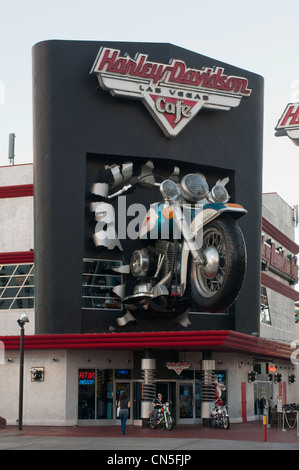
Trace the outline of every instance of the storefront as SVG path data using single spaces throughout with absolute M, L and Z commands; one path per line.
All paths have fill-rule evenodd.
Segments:
M 142 420 L 141 413 L 142 381 L 131 380 L 131 369 L 114 370 L 112 369 L 79 369 L 79 376 L 78 409 L 78 424 L 82 425 L 103 424 L 103 422 L 109 424 L 117 420 L 117 413 L 116 404 L 120 396 L 125 392 L 130 399 L 132 405 L 129 416 L 129 422 L 134 423 Z M 179 424 L 199 423 L 201 416 L 201 371 L 193 371 L 191 370 L 186 373 L 181 373 L 179 377 L 170 381 L 166 380 L 156 381 L 156 393 L 161 393 L 164 401 L 169 401 L 170 405 L 170 411 L 176 423 Z M 215 371 L 218 379 L 226 388 L 226 371 Z M 223 401 L 226 403 L 226 397 Z
M 297 402 L 297 385 L 289 380 L 297 373 L 290 361 L 290 349 L 287 345 L 264 340 L 262 348 L 258 339 L 233 332 L 215 331 L 211 332 L 176 332 L 149 334 L 116 333 L 108 334 L 67 335 L 25 335 L 24 395 L 24 423 L 31 425 L 77 425 L 81 426 L 118 425 L 117 401 L 125 391 L 131 402 L 129 423 L 138 426 L 146 426 L 152 409 L 151 400 L 161 392 L 164 401 L 168 400 L 176 425 L 202 424 L 205 412 L 215 400 L 216 386 L 221 388 L 220 396 L 223 403 L 228 405 L 231 422 L 244 422 L 256 419 L 262 414 L 262 403 L 273 395 L 274 401 L 280 395 L 285 403 Z M 1 406 L 8 424 L 14 424 L 18 405 L 19 337 L 11 336 L 1 339 L 5 342 L 6 362 L 2 369 L 0 385 L 3 389 Z M 150 371 L 141 368 L 150 363 L 156 368 Z M 152 387 L 153 397 L 149 400 L 145 393 Z M 213 356 L 209 360 L 212 370 L 207 369 L 207 361 L 203 358 Z M 41 370 L 43 374 L 33 375 L 32 370 Z M 170 349 L 165 349 L 165 343 L 169 343 Z M 208 376 L 214 377 L 212 381 L 207 381 Z M 204 349 L 208 343 L 210 350 Z M 133 353 L 132 339 L 135 345 Z M 276 372 L 271 372 L 274 365 Z

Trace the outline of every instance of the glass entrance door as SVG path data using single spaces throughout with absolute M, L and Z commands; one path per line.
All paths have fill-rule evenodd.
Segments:
M 184 423 L 188 422 L 193 423 L 194 414 L 194 410 L 193 387 L 193 383 L 179 383 L 179 391 L 178 395 L 179 403 L 179 418 L 180 422 Z
M 116 394 L 115 392 L 116 397 L 116 401 L 115 406 L 117 410 L 118 401 L 123 397 L 126 395 L 126 397 L 130 400 L 130 404 L 132 404 L 131 395 L 131 391 L 130 382 L 116 382 L 115 386 L 116 388 Z M 131 408 L 129 408 L 129 415 L 128 419 L 132 418 L 131 417 Z

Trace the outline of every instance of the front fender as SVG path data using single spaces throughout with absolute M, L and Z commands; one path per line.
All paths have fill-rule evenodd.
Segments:
M 190 226 L 192 232 L 196 233 L 200 230 L 206 225 L 220 216 L 225 213 L 229 213 L 235 220 L 246 214 L 247 214 L 247 210 L 242 206 L 238 204 L 230 203 L 213 203 L 204 205 L 200 211 L 196 214 Z M 190 252 L 187 243 L 183 242 L 182 246 L 181 255 L 181 286 L 182 294 L 185 292 L 187 281 L 188 261 Z

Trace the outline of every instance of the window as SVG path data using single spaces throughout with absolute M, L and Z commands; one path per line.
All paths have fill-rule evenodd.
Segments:
M 122 284 L 122 275 L 115 270 L 121 266 L 122 266 L 122 262 L 118 261 L 84 259 L 83 264 L 82 299 L 82 309 L 121 309 L 121 300 L 119 296 L 114 293 L 113 288 Z
M 116 415 L 116 404 L 124 385 L 123 383 L 116 384 L 116 399 L 113 398 L 113 385 L 114 387 L 113 369 L 90 369 L 79 369 L 78 374 L 78 383 L 79 387 L 78 400 L 78 419 L 83 420 L 93 420 L 97 419 L 112 420 L 114 417 L 114 412 Z M 122 370 L 127 378 L 131 375 L 129 370 Z
M 260 322 L 262 323 L 271 324 L 270 312 L 269 308 L 267 292 L 266 288 L 263 285 L 261 288 L 261 303 Z
M 34 268 L 33 264 L 20 264 L 18 265 L 0 265 L 0 309 L 15 309 L 34 308 Z

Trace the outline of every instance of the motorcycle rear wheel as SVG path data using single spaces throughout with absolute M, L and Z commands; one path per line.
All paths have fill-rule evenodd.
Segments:
M 224 416 L 223 419 L 223 425 L 224 429 L 229 429 L 230 425 L 230 421 L 228 416 Z
M 213 221 L 203 228 L 203 250 L 211 248 L 216 249 L 219 257 L 218 262 L 218 268 L 214 276 L 207 275 L 204 267 L 195 265 L 192 257 L 189 267 L 189 274 L 191 295 L 196 304 L 204 311 L 215 313 L 224 311 L 235 301 L 241 288 L 245 276 L 247 259 L 245 241 L 241 229 L 235 220 L 228 216 L 224 216 Z

